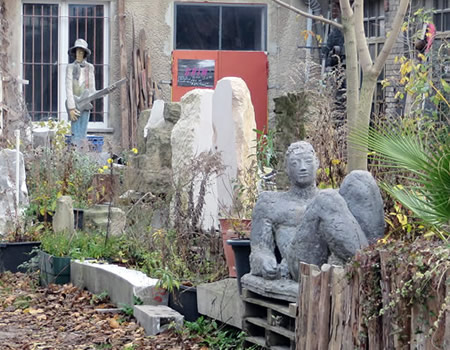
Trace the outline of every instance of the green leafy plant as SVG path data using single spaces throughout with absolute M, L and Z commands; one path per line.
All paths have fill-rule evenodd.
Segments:
M 222 350 L 231 349 L 243 349 L 243 346 L 245 338 L 245 332 L 240 331 L 225 327 L 224 325 L 219 326 L 216 321 L 206 319 L 202 316 L 194 322 L 185 321 L 185 329 L 184 331 L 189 338 L 198 338 L 200 345 L 205 345 L 212 349 L 218 349 Z
M 448 137 L 441 142 L 442 138 L 437 133 L 424 135 L 416 124 L 406 128 L 399 128 L 398 125 L 389 124 L 369 129 L 368 140 L 356 132 L 351 139 L 358 144 L 368 142 L 370 157 L 378 166 L 382 166 L 392 172 L 403 172 L 404 184 L 395 184 L 383 183 L 382 187 L 413 213 L 419 219 L 435 228 L 437 233 L 443 238 L 448 234 L 448 227 L 450 220 L 450 149 Z
M 133 306 L 127 304 L 121 303 L 120 306 L 120 311 L 125 314 L 125 315 L 130 317 L 133 316 L 134 311 Z
M 109 300 L 109 296 L 107 292 L 105 291 L 99 294 L 93 294 L 91 300 L 90 299 L 90 304 L 93 305 L 107 302 Z
M 113 260 L 119 258 L 122 244 L 123 238 L 119 237 L 112 237 L 105 245 L 105 236 L 103 233 L 97 232 L 90 233 L 81 231 L 70 234 L 63 232 L 56 233 L 52 231 L 47 231 L 41 238 L 41 249 L 49 254 L 60 257 L 67 256 L 76 259 L 84 259 L 88 258 L 95 259 L 109 259 Z

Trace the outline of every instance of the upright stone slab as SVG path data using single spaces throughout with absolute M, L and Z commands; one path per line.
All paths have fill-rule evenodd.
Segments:
M 88 229 L 98 229 L 106 232 L 108 225 L 109 205 L 96 205 L 92 207 L 84 210 L 84 226 Z M 126 216 L 123 210 L 119 208 L 115 207 L 111 207 L 110 218 L 110 226 L 109 224 L 110 235 L 115 236 L 121 235 L 123 233 L 126 223 Z
M 171 147 L 171 133 L 174 125 L 180 117 L 180 106 L 178 102 L 170 103 L 155 102 L 151 114 L 145 127 L 139 134 L 143 137 L 139 149 L 139 154 L 131 159 L 131 167 L 127 168 L 125 177 L 126 187 L 143 193 L 150 192 L 155 195 L 165 195 L 170 192 L 171 186 L 171 160 L 172 156 Z M 163 106 L 163 119 L 161 122 L 160 107 Z M 148 130 L 144 139 L 144 130 Z
M 175 183 L 182 182 L 193 174 L 185 172 L 192 160 L 203 152 L 208 152 L 213 151 L 212 105 L 213 95 L 213 91 L 208 89 L 196 89 L 187 93 L 181 100 L 181 116 L 179 121 L 175 125 L 172 131 L 171 139 L 172 155 L 172 165 L 173 175 Z M 217 189 L 216 178 L 210 180 L 205 196 L 205 204 L 202 215 L 202 226 L 205 230 L 218 225 L 218 212 Z M 201 179 L 199 177 L 193 192 L 198 196 Z
M 213 118 L 214 140 L 214 144 L 216 151 L 221 152 L 224 165 L 226 167 L 225 172 L 217 181 L 221 209 L 231 210 L 232 205 L 233 183 L 236 179 L 240 179 L 241 183 L 246 183 L 243 179 L 245 172 L 249 170 L 252 166 L 252 162 L 256 160 L 256 133 L 252 130 L 256 129 L 255 115 L 253 106 L 251 100 L 250 92 L 245 83 L 241 78 L 231 77 L 220 79 L 217 85 L 213 97 L 213 108 L 212 112 Z
M 65 232 L 70 234 L 74 232 L 74 221 L 73 202 L 71 196 L 61 196 L 57 201 L 55 214 L 53 220 L 53 230 L 56 232 Z
M 19 208 L 16 207 L 16 165 L 17 151 L 15 150 L 4 149 L 0 151 L 0 238 L 8 231 L 8 227 L 15 219 L 21 215 L 21 209 L 28 204 L 28 194 L 25 180 L 26 178 L 23 155 L 19 152 Z

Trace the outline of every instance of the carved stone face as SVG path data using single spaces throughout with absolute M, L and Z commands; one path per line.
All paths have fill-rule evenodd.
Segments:
M 315 183 L 317 168 L 318 170 L 318 161 L 316 157 L 312 150 L 297 149 L 290 153 L 288 156 L 286 165 L 287 169 L 287 173 L 292 185 L 300 187 L 307 187 L 312 185 Z
M 78 62 L 82 62 L 84 60 L 85 54 L 85 50 L 81 48 L 76 48 L 75 54 L 76 56 L 76 61 Z

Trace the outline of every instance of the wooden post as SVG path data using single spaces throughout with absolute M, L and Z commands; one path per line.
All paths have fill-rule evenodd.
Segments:
M 332 270 L 331 285 L 331 292 L 332 298 L 331 302 L 330 337 L 329 350 L 339 350 L 343 349 L 345 321 L 344 306 L 344 290 L 347 283 L 345 275 L 345 270 L 341 267 L 333 266 Z
M 446 327 L 444 329 L 444 341 L 443 348 L 446 349 L 450 349 L 450 306 L 448 302 L 447 304 L 446 310 L 445 312 L 444 319 L 445 325 L 442 327 Z M 450 271 L 447 271 L 445 279 L 443 282 L 445 286 L 445 293 L 444 295 L 446 299 L 450 297 Z
M 381 286 L 383 306 L 386 309 L 382 317 L 382 325 L 383 349 L 394 349 L 394 343 L 392 333 L 392 312 L 389 308 L 391 288 L 391 277 L 388 270 L 387 264 L 389 256 L 388 251 L 379 251 L 380 257 L 381 281 Z
M 118 8 L 119 33 L 118 34 L 119 38 L 120 60 L 120 79 L 127 78 L 127 57 L 124 43 L 125 39 L 125 0 L 118 0 L 117 4 Z M 121 125 L 121 134 L 122 146 L 125 150 L 129 148 L 129 120 L 128 118 L 129 112 L 127 90 L 126 84 L 123 84 L 120 89 L 120 97 Z M 128 84 L 131 84 L 131 81 L 128 81 Z
M 297 323 L 296 338 L 296 350 L 306 350 L 307 337 L 307 333 L 308 319 L 307 320 L 309 305 L 309 291 L 310 275 L 309 265 L 301 262 L 299 264 L 299 295 Z
M 314 350 L 318 348 L 318 342 L 319 338 L 318 334 L 319 326 L 319 317 L 321 305 L 314 301 L 320 300 L 321 288 L 320 281 L 321 283 L 321 272 L 319 268 L 315 265 L 308 265 L 309 273 L 309 296 L 306 297 L 309 297 L 308 312 L 307 316 L 306 349 L 310 350 Z
M 319 310 L 319 320 L 317 336 L 318 338 L 318 350 L 327 350 L 329 341 L 330 310 L 330 303 L 331 299 L 330 292 L 331 268 L 331 265 L 327 264 L 323 264 L 321 268 L 321 279 L 320 294 L 318 306 Z
M 362 330 L 361 319 L 362 315 L 362 311 L 360 303 L 360 277 L 357 271 L 356 273 L 350 265 L 346 269 L 348 276 L 351 276 L 350 286 L 351 288 L 351 314 L 350 329 L 352 333 L 352 348 L 360 348 L 360 334 Z

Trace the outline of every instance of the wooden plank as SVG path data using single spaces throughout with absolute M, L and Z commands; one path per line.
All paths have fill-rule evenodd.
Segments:
M 376 317 L 368 321 L 367 334 L 367 343 L 368 349 L 373 350 L 383 350 L 382 344 L 381 317 Z M 365 260 L 362 261 L 363 266 L 367 266 L 368 262 L 366 257 Z
M 144 109 L 148 108 L 148 100 L 147 85 L 146 62 L 147 64 L 146 55 L 146 34 L 144 29 L 141 29 L 140 33 L 139 34 L 139 50 L 141 65 L 141 69 L 140 73 L 141 77 L 141 86 L 140 90 L 142 95 L 143 103 L 142 109 Z
M 265 319 L 257 317 L 247 317 L 244 319 L 248 322 L 253 324 L 264 328 L 281 335 L 291 340 L 295 340 L 295 333 L 286 329 L 285 328 L 269 324 L 268 323 Z
M 320 300 L 321 284 L 321 272 L 319 268 L 315 265 L 309 265 L 309 273 L 310 279 L 309 284 L 309 299 L 307 321 L 307 330 L 306 349 L 318 349 L 318 343 L 319 317 L 321 305 L 314 301 Z
M 120 98 L 121 130 L 121 144 L 124 149 L 129 149 L 129 116 L 130 112 L 129 103 L 129 97 L 127 93 L 127 85 L 123 84 L 120 88 Z M 118 0 L 118 18 L 119 24 L 118 35 L 119 39 L 120 61 L 120 78 L 122 79 L 127 77 L 127 57 L 124 43 L 125 31 L 125 3 L 124 5 L 125 0 Z
M 346 284 L 345 277 L 345 270 L 341 267 L 333 266 L 331 276 L 331 293 L 332 297 L 331 304 L 330 333 L 330 340 L 328 350 L 339 350 L 344 349 L 343 344 L 344 332 L 345 316 L 343 315 L 344 305 L 344 294 L 343 292 Z
M 447 306 L 445 311 L 444 320 L 445 324 L 442 326 L 444 329 L 444 340 L 443 349 L 450 349 L 450 306 L 447 302 Z M 445 298 L 450 298 L 450 271 L 447 271 L 446 276 L 443 282 L 445 286 Z
M 411 313 L 411 333 L 412 335 L 410 343 L 410 350 L 424 350 L 426 342 L 424 330 L 424 324 L 423 320 L 424 320 L 423 306 L 418 304 L 412 306 Z
M 291 313 L 293 312 L 288 302 L 284 302 L 280 300 L 269 298 L 262 296 L 256 294 L 244 288 L 242 291 L 241 299 L 246 302 L 258 305 L 275 310 L 287 316 L 296 317 Z
M 279 345 L 275 346 L 272 346 L 271 345 L 270 350 L 289 350 L 292 348 L 289 346 L 284 346 Z
M 319 313 L 318 336 L 318 350 L 328 350 L 329 336 L 330 310 L 330 303 L 331 299 L 330 292 L 331 268 L 331 265 L 327 264 L 323 264 L 321 268 L 321 286 L 319 300 Z
M 250 336 L 245 338 L 246 341 L 251 343 L 257 345 L 264 347 L 265 347 L 265 338 L 263 337 Z
M 392 312 L 389 307 L 390 299 L 390 295 L 392 288 L 391 286 L 390 275 L 387 264 L 388 264 L 389 254 L 387 251 L 380 251 L 380 260 L 381 282 L 380 280 L 382 294 L 383 308 L 385 308 L 385 312 L 382 316 L 382 333 L 383 349 L 394 349 L 394 341 L 392 333 L 392 319 L 393 317 Z
M 296 346 L 297 350 L 306 350 L 307 338 L 308 318 L 307 320 L 309 305 L 309 286 L 310 280 L 309 271 L 310 273 L 309 265 L 301 262 L 299 264 L 299 281 L 300 279 L 299 288 L 299 307 L 297 320 L 296 325 Z
M 353 294 L 353 284 L 349 282 L 348 275 L 348 270 L 344 268 L 344 277 L 342 281 L 343 299 L 343 307 L 342 311 L 343 315 L 343 328 L 342 349 L 354 349 L 353 339 L 352 334 L 352 316 L 353 302 L 352 298 Z M 359 291 L 359 285 L 358 288 Z
M 411 305 L 407 302 L 405 302 L 402 297 L 396 306 L 396 310 L 401 310 L 402 314 L 402 317 L 396 316 L 395 319 L 395 324 L 393 325 L 394 341 L 394 345 L 395 349 L 400 349 L 408 347 L 408 343 L 411 338 L 411 324 L 410 320 L 411 312 Z M 402 281 L 402 276 L 398 274 L 398 275 L 391 277 L 392 285 L 393 292 L 404 287 L 404 281 Z
M 350 294 L 351 302 L 351 315 L 350 325 L 352 344 L 352 348 L 360 348 L 360 342 L 361 324 L 362 312 L 360 304 L 360 277 L 358 273 L 354 270 L 353 266 L 346 266 L 346 272 L 347 276 L 351 276 L 351 282 L 350 280 L 351 288 L 351 296 Z
M 148 94 L 149 98 L 148 104 L 148 108 L 152 108 L 152 106 L 154 99 L 154 92 L 152 79 L 152 75 L 151 62 L 150 56 L 146 51 L 146 66 L 147 82 L 146 80 Z
M 298 309 L 297 303 L 289 303 L 289 316 L 293 317 L 294 319 L 297 315 Z
M 273 302 L 269 302 L 267 301 L 254 298 L 243 298 L 242 297 L 243 301 L 261 306 L 272 309 L 281 313 L 287 316 L 292 317 L 289 307 L 279 304 Z

